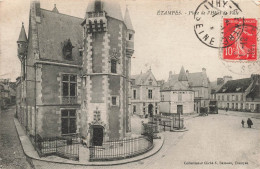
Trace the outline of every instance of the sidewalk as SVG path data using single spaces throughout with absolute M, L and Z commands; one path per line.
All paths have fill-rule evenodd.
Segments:
M 139 161 L 149 157 L 157 153 L 162 147 L 164 143 L 164 137 L 163 133 L 158 135 L 162 138 L 160 139 L 154 139 L 154 145 L 153 149 L 144 154 L 131 158 L 121 160 L 113 161 L 112 161 L 90 162 L 82 160 L 76 161 L 74 161 L 57 157 L 51 158 L 40 158 L 38 154 L 34 148 L 28 137 L 22 128 L 20 124 L 17 119 L 14 118 L 14 121 L 19 138 L 24 152 L 27 157 L 33 161 L 33 160 L 44 161 L 42 162 L 52 163 L 69 164 L 73 165 L 90 166 L 107 166 L 124 164 Z

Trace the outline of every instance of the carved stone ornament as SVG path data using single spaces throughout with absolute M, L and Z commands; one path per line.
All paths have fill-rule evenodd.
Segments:
M 116 48 L 113 48 L 112 55 L 110 57 L 109 64 L 113 58 L 113 60 L 116 60 L 120 65 L 120 59 L 118 55 L 118 51 L 117 53 Z

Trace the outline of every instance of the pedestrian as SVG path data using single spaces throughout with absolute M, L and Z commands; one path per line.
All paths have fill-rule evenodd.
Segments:
M 226 111 L 227 113 L 228 109 L 226 106 Z
M 251 120 L 249 117 L 247 121 L 248 127 L 248 128 L 252 128 L 251 127 L 253 124 L 252 120 Z
M 243 129 L 244 127 L 244 120 L 242 120 L 241 122 Z

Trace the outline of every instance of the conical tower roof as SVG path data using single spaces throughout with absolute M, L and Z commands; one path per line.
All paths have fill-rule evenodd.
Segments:
M 132 30 L 134 30 L 131 20 L 130 15 L 127 7 L 126 9 L 124 18 L 124 22 L 127 28 L 127 29 Z
M 123 18 L 120 5 L 118 2 L 118 0 L 98 0 L 100 1 L 101 1 L 102 6 L 102 10 L 106 12 L 108 16 L 109 16 L 116 19 L 123 21 Z M 86 13 L 87 12 L 94 12 L 95 10 L 95 3 L 97 0 L 93 0 L 91 1 L 90 1 L 88 5 Z
M 24 24 L 22 22 L 22 26 L 19 37 L 17 41 L 18 42 L 27 42 L 27 38 L 26 33 L 24 28 Z
M 54 6 L 54 7 L 52 11 L 56 13 L 60 13 L 59 12 L 57 8 L 55 3 Z
M 178 81 L 188 81 L 188 79 L 183 66 L 182 67 L 179 74 Z

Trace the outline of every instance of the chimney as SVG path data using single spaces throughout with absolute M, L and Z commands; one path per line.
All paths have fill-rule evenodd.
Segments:
M 222 85 L 224 83 L 224 79 L 222 78 L 217 78 L 217 85 Z
M 189 72 L 189 70 L 186 70 L 186 74 L 190 73 Z
M 232 76 L 224 76 L 223 79 L 224 79 L 224 83 L 226 83 L 228 81 L 232 80 Z
M 202 72 L 206 72 L 206 68 L 202 68 Z

